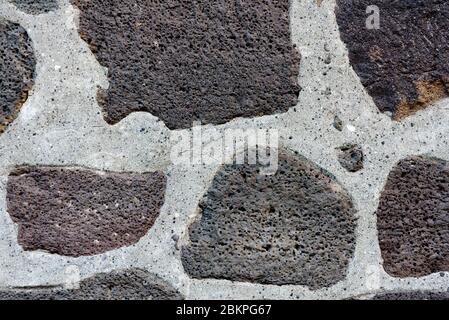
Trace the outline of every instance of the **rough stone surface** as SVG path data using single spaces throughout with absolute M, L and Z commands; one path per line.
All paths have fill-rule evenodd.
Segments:
M 380 294 L 375 296 L 372 300 L 449 300 L 449 292 L 441 292 L 421 291 L 415 292 L 399 292 Z
M 210 186 L 220 164 L 209 166 L 179 166 L 171 163 L 171 151 L 178 146 L 174 138 L 180 133 L 193 133 L 189 130 L 174 132 L 148 112 L 134 113 L 115 125 L 105 122 L 96 98 L 98 87 L 108 89 L 108 73 L 78 34 L 78 9 L 67 0 L 57 0 L 61 8 L 47 14 L 33 15 L 24 13 L 6 0 L 0 0 L 0 16 L 20 24 L 30 36 L 37 61 L 35 82 L 32 93 L 16 119 L 0 137 L 0 290 L 38 288 L 69 283 L 79 275 L 82 279 L 101 273 L 138 267 L 159 276 L 181 292 L 188 300 L 219 299 L 225 300 L 244 299 L 266 300 L 271 299 L 291 300 L 369 298 L 381 293 L 419 291 L 445 292 L 448 287 L 449 272 L 436 273 L 423 277 L 394 278 L 385 272 L 378 237 L 376 210 L 389 173 L 399 160 L 409 156 L 426 154 L 449 161 L 449 116 L 447 98 L 401 121 L 394 121 L 378 110 L 351 66 L 345 44 L 341 39 L 334 12 L 336 0 L 317 1 L 313 0 L 291 1 L 290 14 L 291 40 L 301 52 L 299 104 L 287 112 L 252 118 L 238 118 L 219 126 L 209 125 L 202 128 L 203 137 L 214 139 L 216 146 L 231 130 L 274 129 L 279 132 L 279 144 L 300 154 L 332 174 L 350 195 L 357 212 L 356 246 L 345 279 L 330 287 L 314 290 L 302 285 L 265 285 L 255 282 L 237 282 L 210 278 L 200 279 L 189 277 L 182 265 L 180 248 L 186 244 L 186 234 L 193 218 L 197 217 L 198 203 Z M 18 226 L 8 213 L 6 200 L 8 176 L 12 169 L 25 164 L 32 165 L 76 166 L 114 172 L 151 172 L 162 170 L 167 176 L 166 197 L 159 216 L 150 231 L 134 245 L 92 256 L 69 257 L 38 251 L 24 251 L 17 240 Z M 336 149 L 348 142 L 362 146 L 365 157 L 364 170 L 354 174 L 348 173 L 338 162 Z M 336 115 L 342 120 L 341 132 L 332 125 Z M 136 66 L 128 78 L 136 76 L 142 66 Z M 431 55 L 438 52 L 429 48 Z
M 101 65 L 108 67 L 109 88 L 98 92 L 98 100 L 102 107 L 105 120 L 111 124 L 115 124 L 132 112 L 146 111 L 160 118 L 171 129 L 182 129 L 191 127 L 194 121 L 220 125 L 237 117 L 253 117 L 283 112 L 296 105 L 299 92 L 297 81 L 299 70 L 299 55 L 290 38 L 289 17 L 289 1 L 232 1 L 228 0 L 212 1 L 207 0 L 187 1 L 170 0 L 166 1 L 107 0 L 71 0 L 80 10 L 79 34 L 89 45 Z
M 424 108 L 449 95 L 449 2 L 445 0 L 412 0 L 400 1 L 378 0 L 337 0 L 336 14 L 342 40 L 346 43 L 349 53 L 350 62 L 379 109 L 383 112 L 391 112 L 395 120 L 399 120 Z M 371 15 L 366 13 L 367 6 L 378 6 L 380 13 L 380 29 L 370 29 L 366 27 L 366 20 Z
M 154 275 L 146 271 L 139 269 L 130 269 L 105 273 L 101 273 L 80 282 L 78 289 L 49 288 L 33 288 L 23 289 L 18 288 L 5 290 L 0 290 L 0 300 L 179 300 L 183 299 L 182 295 L 168 283 Z
M 35 75 L 34 73 L 36 62 L 31 41 L 25 29 L 18 24 L 11 22 L 0 17 L 0 112 L 0 134 L 4 131 L 7 125 L 13 121 L 17 116 L 21 107 L 28 98 L 28 94 L 33 85 Z
M 19 9 L 24 12 L 35 15 L 46 13 L 54 10 L 58 9 L 58 4 L 57 0 L 8 0 L 12 3 Z
M 338 150 L 338 160 L 342 167 L 351 172 L 356 172 L 362 170 L 364 166 L 364 156 L 362 148 L 360 146 L 353 144 L 346 144 L 336 149 Z
M 377 213 L 377 222 L 380 246 L 384 263 L 384 268 L 390 275 L 398 277 L 418 277 L 441 271 L 449 271 L 449 167 L 447 161 L 419 156 L 413 156 L 400 161 L 389 174 L 388 180 L 382 192 Z
M 275 175 L 260 175 L 260 166 L 247 164 L 243 165 L 230 164 L 223 167 L 216 175 L 207 193 L 200 204 L 200 215 L 189 228 L 189 243 L 182 248 L 182 262 L 187 273 L 193 278 L 213 278 L 256 283 L 282 285 L 289 284 L 306 285 L 314 289 L 330 286 L 345 278 L 349 261 L 352 257 L 355 244 L 355 230 L 356 222 L 353 205 L 345 190 L 326 172 L 300 156 L 296 156 L 287 151 L 281 151 L 279 158 L 279 169 Z
M 151 228 L 159 214 L 164 198 L 166 182 L 165 175 L 160 172 L 139 174 L 125 173 L 97 172 L 81 169 L 42 167 L 21 167 L 10 173 L 7 186 L 7 208 L 12 220 L 19 225 L 18 242 L 26 250 L 43 250 L 57 254 L 71 256 L 94 255 L 136 243 Z

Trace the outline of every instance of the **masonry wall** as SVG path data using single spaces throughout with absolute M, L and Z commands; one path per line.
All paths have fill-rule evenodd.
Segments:
M 448 163 L 449 3 L 439 0 L 390 2 L 385 0 L 201 1 L 72 0 L 0 1 L 0 299 L 449 299 L 449 167 Z M 274 173 L 259 163 L 233 164 L 238 157 L 250 158 L 253 149 L 227 149 L 222 146 L 229 132 L 270 132 L 279 144 L 262 150 L 277 159 Z M 200 150 L 225 149 L 226 156 L 218 161 L 187 161 L 175 151 L 190 144 L 190 138 L 201 134 Z

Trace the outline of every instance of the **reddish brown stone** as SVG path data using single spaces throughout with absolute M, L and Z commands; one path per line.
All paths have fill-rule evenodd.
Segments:
M 289 15 L 290 0 L 274 1 L 254 0 L 250 1 L 234 0 L 191 0 L 183 1 L 175 0 L 153 1 L 121 0 L 71 0 L 80 10 L 79 33 L 89 46 L 102 66 L 108 67 L 109 88 L 98 92 L 98 100 L 103 109 L 105 120 L 113 125 L 134 111 L 146 111 L 160 118 L 171 129 L 190 128 L 194 121 L 215 124 L 221 124 L 238 117 L 253 117 L 284 112 L 297 103 L 298 92 L 299 55 L 290 38 Z
M 49 288 L 13 288 L 0 290 L 0 300 L 180 300 L 184 297 L 167 282 L 152 274 L 144 270 L 138 269 L 129 269 L 105 273 L 101 273 L 87 279 L 81 281 L 78 289 L 64 289 L 59 287 Z
M 420 110 L 449 95 L 449 2 L 445 0 L 403 0 L 399 1 L 381 0 L 337 0 L 336 14 L 342 40 L 346 43 L 349 53 L 350 62 L 379 109 L 383 112 L 391 112 L 395 120 L 399 120 Z M 379 7 L 380 29 L 370 29 L 366 27 L 366 22 L 373 12 L 366 13 L 368 6 L 375 6 Z
M 162 172 L 137 174 L 129 173 L 96 172 L 92 170 L 48 167 L 23 167 L 15 170 L 10 174 L 7 185 L 7 209 L 14 222 L 19 225 L 18 236 L 19 244 L 26 250 L 43 250 L 60 255 L 75 256 L 94 255 L 136 243 L 151 228 L 159 214 L 164 199 L 166 179 Z
M 0 18 L 0 114 L 0 133 L 2 133 L 6 128 L 17 116 L 21 107 L 27 99 L 34 82 L 36 61 L 31 41 L 25 29 L 18 24 Z
M 441 271 L 449 271 L 449 166 L 447 161 L 419 156 L 415 156 L 400 161 L 390 173 L 387 182 L 381 195 L 377 215 L 378 236 L 385 270 L 391 275 L 397 277 L 418 277 Z

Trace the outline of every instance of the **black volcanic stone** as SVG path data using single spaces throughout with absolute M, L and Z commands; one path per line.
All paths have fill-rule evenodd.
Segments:
M 43 250 L 60 255 L 73 256 L 93 255 L 134 244 L 144 236 L 153 225 L 164 202 L 166 178 L 162 172 L 146 173 L 122 173 L 100 172 L 84 169 L 45 167 L 21 167 L 13 171 L 8 178 L 7 189 L 7 209 L 13 221 L 18 224 L 18 243 L 26 250 Z
M 2 133 L 6 128 L 17 116 L 21 107 L 28 98 L 28 94 L 34 84 L 36 60 L 34 54 L 32 43 L 25 29 L 16 23 L 0 18 L 0 119 L 0 133 Z
M 182 249 L 182 262 L 185 270 L 191 277 L 200 279 L 209 278 L 277 285 L 306 285 L 313 289 L 327 287 L 345 279 L 349 262 L 353 256 L 355 245 L 355 231 L 356 225 L 355 210 L 348 194 L 331 175 L 301 156 L 297 156 L 287 151 L 281 151 L 279 155 L 279 169 L 275 175 L 260 175 L 260 165 L 245 165 L 228 164 L 220 169 L 200 204 L 198 217 L 188 229 L 189 241 Z
M 351 64 L 381 112 L 391 112 L 394 120 L 399 120 L 420 110 L 449 95 L 449 2 L 445 0 L 403 0 L 399 1 L 383 0 L 337 0 L 336 14 L 341 36 L 349 51 L 349 57 Z M 377 5 L 380 11 L 380 29 L 367 29 L 366 24 L 367 18 L 371 15 L 366 13 L 367 6 Z
M 13 3 L 17 8 L 26 13 L 36 15 L 49 12 L 58 9 L 58 4 L 57 0 L 9 0 L 9 2 Z
M 128 270 L 122 270 L 109 273 L 102 273 L 81 281 L 79 289 L 48 288 L 8 289 L 0 290 L 0 300 L 183 300 L 182 295 L 167 282 L 148 272 L 140 269 L 130 269 Z
M 442 160 L 420 156 L 413 156 L 400 161 L 391 171 L 384 189 L 381 194 L 377 215 L 377 222 L 379 242 L 386 272 L 395 277 L 419 277 L 442 271 L 449 271 L 449 167 L 447 162 Z
M 362 170 L 364 166 L 364 156 L 362 148 L 358 145 L 352 144 L 346 144 L 336 149 L 338 150 L 338 160 L 342 167 L 351 172 L 356 172 Z
M 191 128 L 194 121 L 200 121 L 205 124 L 221 124 L 238 117 L 254 117 L 284 112 L 296 105 L 299 92 L 298 79 L 300 57 L 290 38 L 289 13 L 289 0 L 274 1 L 254 0 L 250 1 L 234 0 L 176 0 L 154 1 L 130 0 L 71 0 L 80 10 L 79 34 L 88 44 L 101 65 L 108 68 L 109 86 L 108 90 L 99 90 L 97 98 L 102 107 L 105 120 L 111 124 L 117 123 L 132 112 L 145 111 L 157 116 L 171 129 Z

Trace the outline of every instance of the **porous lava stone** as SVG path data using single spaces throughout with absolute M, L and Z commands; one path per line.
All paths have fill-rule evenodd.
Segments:
M 31 41 L 25 29 L 16 23 L 0 18 L 0 114 L 0 134 L 6 129 L 7 125 L 11 123 L 17 116 L 21 107 L 27 99 L 34 82 L 36 61 Z
M 355 210 L 348 194 L 331 175 L 301 156 L 297 156 L 283 149 L 279 154 L 279 169 L 274 175 L 260 175 L 260 165 L 242 164 L 226 164 L 218 171 L 209 189 L 200 203 L 198 217 L 190 226 L 188 232 L 189 240 L 182 248 L 182 262 L 185 270 L 191 277 L 200 279 L 209 278 L 277 285 L 306 285 L 313 289 L 331 286 L 345 278 L 349 262 L 353 255 L 355 244 L 355 231 L 356 225 Z
M 349 59 L 355 71 L 368 92 L 372 97 L 379 110 L 383 112 L 391 112 L 394 120 L 399 120 L 429 106 L 436 101 L 448 96 L 449 82 L 449 2 L 445 0 L 404 0 L 400 1 L 380 0 L 337 0 L 336 14 L 341 36 L 349 51 Z M 367 28 L 366 21 L 370 24 L 373 11 L 367 9 L 370 5 L 379 7 L 380 29 Z
M 146 1 L 130 0 L 71 0 L 80 10 L 79 33 L 89 45 L 101 65 L 108 68 L 109 86 L 108 90 L 99 90 L 97 98 L 102 107 L 105 120 L 113 125 L 134 111 L 146 111 L 160 118 L 171 129 L 183 129 L 192 127 L 194 121 L 200 121 L 205 124 L 221 124 L 238 117 L 253 117 L 284 112 L 297 103 L 298 93 L 299 55 L 290 38 L 289 15 L 289 0 L 274 1 L 254 0 L 250 1 L 234 0 L 185 0 Z
M 449 300 L 449 292 L 441 292 L 421 291 L 417 291 L 415 292 L 402 292 L 386 293 L 377 295 L 371 300 Z
M 379 242 L 386 272 L 395 277 L 418 277 L 441 271 L 449 271 L 449 167 L 447 161 L 421 156 L 414 156 L 402 160 L 392 169 L 380 198 L 379 206 L 377 210 L 377 222 Z
M 69 256 L 80 256 L 100 254 L 107 251 L 134 244 L 147 233 L 154 223 L 164 202 L 166 178 L 162 172 L 146 173 L 127 173 L 97 172 L 91 170 L 75 168 L 37 167 L 21 167 L 13 171 L 9 176 L 7 184 L 7 209 L 13 221 L 18 224 L 18 243 L 26 250 L 44 250 L 51 253 Z
M 58 9 L 58 4 L 57 0 L 8 0 L 12 3 L 19 9 L 24 12 L 30 14 L 36 15 L 49 12 Z
M 352 144 L 346 144 L 336 149 L 338 150 L 338 160 L 342 167 L 351 172 L 356 172 L 362 170 L 364 166 L 364 156 L 362 148 L 358 145 Z
M 0 300 L 179 300 L 183 299 L 182 295 L 167 282 L 152 274 L 144 270 L 138 269 L 128 269 L 106 273 L 102 273 L 81 281 L 78 289 L 48 288 L 24 289 L 16 288 L 0 290 Z

